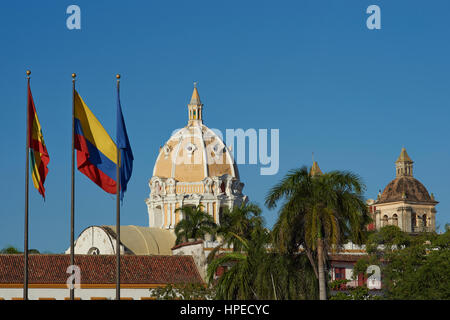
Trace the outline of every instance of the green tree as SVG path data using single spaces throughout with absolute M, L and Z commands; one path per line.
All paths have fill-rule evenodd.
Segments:
M 361 244 L 365 239 L 365 227 L 370 220 L 365 202 L 363 198 L 364 185 L 360 177 L 353 173 L 344 171 L 335 171 L 323 174 L 310 174 L 305 166 L 299 169 L 292 170 L 283 178 L 281 182 L 272 188 L 266 198 L 266 205 L 270 208 L 275 208 L 280 200 L 285 200 L 280 209 L 279 216 L 273 230 L 276 244 L 280 250 L 292 253 L 298 251 L 301 245 L 305 251 L 319 281 L 319 293 L 321 301 L 326 299 L 326 277 L 325 268 L 327 252 L 333 250 L 345 240 L 350 238 L 354 243 Z
M 370 234 L 366 243 L 366 249 L 367 253 L 377 255 L 379 259 L 386 254 L 391 252 L 394 250 L 402 248 L 411 244 L 412 238 L 406 233 L 402 231 L 399 227 L 392 225 L 388 225 L 381 228 L 377 231 Z
M 220 217 L 220 225 L 217 229 L 217 235 L 221 237 L 222 242 L 233 246 L 234 251 L 239 251 L 241 242 L 237 240 L 237 238 L 233 236 L 235 234 L 245 239 L 249 239 L 253 230 L 262 226 L 264 222 L 260 215 L 262 211 L 260 207 L 252 203 L 246 204 L 244 203 L 240 206 L 233 206 L 231 209 L 225 208 Z
M 448 273 L 450 269 L 450 229 L 443 234 L 429 233 L 423 233 L 419 235 L 411 235 L 402 231 L 397 226 L 385 226 L 370 235 L 366 245 L 366 249 L 369 255 L 359 260 L 354 267 L 354 273 L 363 272 L 370 264 L 376 264 L 381 267 L 384 299 L 418 299 L 422 300 L 429 299 L 450 299 L 450 277 Z
M 382 272 L 385 297 L 388 299 L 414 300 L 412 299 L 427 300 L 450 300 L 450 229 L 443 234 L 439 235 L 426 234 L 418 237 L 411 237 L 412 239 L 407 246 L 385 252 L 384 258 L 387 262 L 383 265 Z
M 0 254 L 21 254 L 24 253 L 20 251 L 20 250 L 13 246 L 8 246 L 0 250 Z M 30 254 L 40 254 L 39 250 L 35 249 L 29 249 L 28 252 Z
M 231 209 L 225 208 L 220 217 L 220 224 L 216 230 L 216 234 L 220 241 L 218 245 L 212 250 L 208 256 L 208 262 L 211 262 L 217 253 L 225 246 L 232 249 L 234 251 L 240 251 L 242 248 L 242 242 L 238 239 L 240 238 L 249 240 L 253 231 L 258 229 L 263 228 L 264 221 L 260 214 L 261 214 L 261 208 L 255 204 L 251 203 L 246 204 L 244 203 L 239 206 L 233 206 Z
M 241 242 L 240 246 L 243 250 L 224 253 L 215 258 L 208 266 L 207 273 L 209 284 L 214 285 L 217 299 L 224 299 L 231 300 L 235 299 L 244 300 L 253 300 L 262 298 L 256 290 L 256 286 L 257 272 L 266 261 L 268 256 L 267 247 L 270 237 L 266 229 L 261 228 L 252 231 L 250 239 L 245 239 L 235 234 L 233 235 L 237 240 Z M 225 273 L 216 280 L 215 278 L 216 270 L 223 265 L 228 265 L 231 267 Z
M 208 255 L 209 269 L 209 284 L 216 284 L 217 298 L 223 299 L 316 299 L 317 283 L 314 278 L 314 273 L 305 254 L 297 254 L 280 253 L 272 245 L 272 237 L 270 231 L 264 228 L 264 219 L 260 216 L 261 210 L 257 205 L 250 203 L 224 210 L 220 218 L 221 223 L 217 230 L 217 234 L 221 240 L 219 245 Z M 226 265 L 230 268 L 218 280 L 214 279 L 217 268 Z M 223 253 L 216 257 L 217 253 L 226 246 L 229 251 L 232 247 L 232 252 Z
M 201 206 L 194 207 L 188 206 L 184 206 L 175 210 L 183 213 L 183 219 L 176 225 L 175 229 L 175 233 L 177 237 L 176 242 L 178 244 L 184 242 L 186 242 L 190 239 L 203 239 L 207 233 L 212 235 L 215 231 L 216 227 L 212 217 L 207 213 L 203 211 Z
M 8 246 L 0 250 L 0 254 L 18 254 L 23 253 L 20 250 L 12 246 Z
M 318 284 L 315 277 L 314 272 L 308 259 L 305 254 L 298 254 L 290 255 L 285 253 L 281 253 L 270 249 L 262 264 L 258 268 L 255 282 L 257 291 L 262 299 L 279 300 L 306 300 L 318 298 Z
M 215 292 L 213 288 L 205 286 L 206 285 L 195 283 L 184 283 L 180 284 L 169 284 L 162 288 L 150 289 L 151 293 L 151 296 L 158 300 L 212 300 L 215 296 Z
M 347 287 L 347 289 L 345 292 L 341 291 L 338 291 L 335 295 L 330 298 L 332 300 L 380 300 L 380 297 L 376 296 L 370 294 L 368 289 L 365 285 L 363 286 L 351 287 Z
M 236 239 L 230 240 L 234 243 L 239 242 L 240 250 L 222 253 L 208 265 L 208 282 L 215 287 L 216 299 L 248 299 L 253 300 L 268 299 L 273 300 L 296 299 L 317 299 L 317 282 L 314 277 L 314 273 L 305 254 L 299 254 L 291 255 L 278 253 L 271 245 L 271 235 L 269 231 L 258 224 L 249 234 L 249 238 L 243 238 L 236 234 L 231 235 Z M 229 268 L 216 280 L 215 275 L 218 268 L 225 265 Z

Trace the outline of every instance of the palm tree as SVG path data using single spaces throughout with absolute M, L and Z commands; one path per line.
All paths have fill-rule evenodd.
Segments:
M 225 208 L 220 218 L 220 227 L 219 225 L 216 232 L 221 238 L 221 242 L 220 246 L 227 243 L 230 247 L 232 246 L 234 251 L 241 251 L 242 243 L 237 237 L 233 236 L 236 235 L 244 239 L 250 239 L 251 233 L 255 228 L 262 227 L 264 221 L 261 215 L 262 209 L 254 203 L 244 203 L 239 206 L 234 206 L 231 208 Z
M 217 257 L 209 263 L 207 271 L 208 280 L 209 284 L 215 283 L 216 295 L 216 299 L 225 299 L 232 300 L 236 299 L 243 300 L 263 299 L 257 291 L 257 286 L 255 282 L 257 278 L 257 271 L 267 260 L 267 245 L 269 242 L 269 234 L 265 228 L 259 228 L 253 232 L 250 239 L 245 239 L 234 233 L 230 233 L 236 242 L 240 242 L 240 246 L 243 250 L 224 253 Z M 216 270 L 223 265 L 229 265 L 230 269 L 225 272 L 216 282 L 215 278 Z
M 230 233 L 235 239 L 234 243 L 240 242 L 241 250 L 222 253 L 209 263 L 207 272 L 209 285 L 214 284 L 217 299 L 239 300 L 266 300 L 309 299 L 317 297 L 317 283 L 314 279 L 314 274 L 310 265 L 303 255 L 284 255 L 271 248 L 271 235 L 269 231 L 261 226 L 257 226 L 249 233 L 249 238 L 245 239 L 234 233 Z M 217 268 L 225 266 L 229 268 L 219 278 L 215 279 Z
M 183 213 L 183 219 L 176 225 L 175 229 L 175 233 L 177 237 L 176 244 L 178 244 L 182 242 L 186 242 L 190 239 L 204 239 L 206 234 L 213 234 L 217 225 L 214 222 L 212 217 L 207 213 L 202 210 L 202 205 L 194 207 L 188 206 L 184 206 L 175 210 Z
M 296 254 L 292 255 L 279 253 L 276 249 L 272 248 L 268 252 L 262 263 L 258 267 L 255 281 L 256 285 L 256 290 L 262 298 L 267 299 L 281 300 L 314 299 L 318 299 L 318 284 L 315 277 L 314 272 L 305 254 Z
M 319 295 L 321 300 L 326 300 L 326 276 L 324 266 L 326 260 L 327 252 L 334 249 L 343 243 L 344 239 L 349 239 L 358 244 L 363 242 L 365 234 L 364 227 L 370 220 L 365 202 L 363 198 L 364 185 L 360 177 L 353 173 L 345 171 L 335 171 L 323 174 L 319 170 L 311 174 L 305 166 L 299 169 L 292 170 L 283 178 L 281 182 L 273 187 L 268 194 L 265 202 L 268 208 L 275 208 L 280 200 L 285 200 L 280 209 L 279 216 L 273 230 L 275 243 L 282 252 L 293 253 L 303 247 L 319 281 Z M 316 162 L 313 166 L 318 167 Z
M 313 269 L 304 255 L 292 254 L 282 254 L 272 247 L 272 235 L 268 229 L 264 228 L 264 221 L 261 216 L 261 209 L 255 204 L 250 203 L 224 210 L 220 220 L 221 224 L 217 229 L 217 233 L 221 238 L 219 245 L 211 251 L 208 257 L 209 268 L 208 273 L 210 284 L 217 281 L 216 286 L 217 299 L 307 299 L 316 298 L 317 284 L 314 280 Z M 219 279 L 214 280 L 216 270 L 224 265 L 230 267 Z M 216 258 L 216 254 L 226 245 L 233 248 L 231 252 L 222 253 Z

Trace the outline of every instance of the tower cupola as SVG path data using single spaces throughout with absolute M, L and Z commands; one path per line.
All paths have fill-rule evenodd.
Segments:
M 396 165 L 396 177 L 407 176 L 413 176 L 413 162 L 407 153 L 405 148 L 402 148 L 400 155 L 396 161 L 395 163 Z
M 189 125 L 200 125 L 203 123 L 202 120 L 202 111 L 203 105 L 201 102 L 197 88 L 197 82 L 194 82 L 194 87 L 191 99 L 189 105 L 188 103 L 189 121 Z

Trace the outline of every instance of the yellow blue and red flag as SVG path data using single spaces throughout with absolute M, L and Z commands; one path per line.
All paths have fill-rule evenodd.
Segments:
M 116 179 L 117 157 L 117 150 L 116 145 L 101 124 L 75 90 L 74 104 L 75 122 L 75 149 L 77 149 L 77 169 L 94 182 L 105 191 L 112 194 L 116 193 Z
M 27 105 L 28 109 L 28 145 L 30 156 L 30 167 L 34 186 L 45 199 L 45 192 L 44 183 L 49 170 L 47 166 L 50 160 L 43 137 L 42 131 L 36 111 L 30 87 L 30 84 L 28 80 L 28 101 Z

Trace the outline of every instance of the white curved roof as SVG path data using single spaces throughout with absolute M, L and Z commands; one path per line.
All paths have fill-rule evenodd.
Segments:
M 130 225 L 129 226 L 120 226 L 120 242 L 132 252 L 137 255 L 171 255 L 172 253 L 171 248 L 175 245 L 176 237 L 171 231 L 158 228 L 154 228 Z M 116 226 L 102 226 L 102 228 L 112 236 L 116 239 Z

